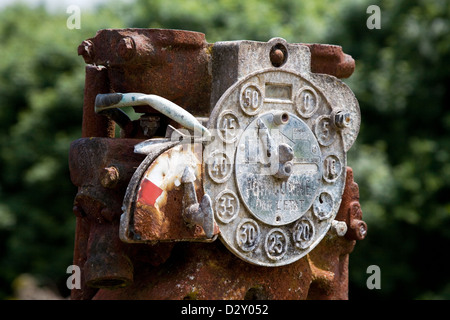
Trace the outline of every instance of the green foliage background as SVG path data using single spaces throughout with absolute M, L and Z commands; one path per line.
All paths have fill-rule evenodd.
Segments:
M 446 271 L 446 263 L 450 241 L 450 114 L 449 110 L 450 4 L 447 0 L 317 1 L 283 0 L 246 0 L 191 1 L 175 0 L 109 2 L 93 9 L 81 8 L 81 29 L 68 29 L 66 7 L 50 11 L 43 5 L 32 8 L 18 2 L 0 10 L 0 291 L 0 298 L 14 298 L 13 282 L 22 273 L 34 274 L 42 284 L 54 286 L 65 296 L 66 267 L 72 263 L 75 222 L 72 205 L 76 190 L 70 181 L 68 169 L 68 153 L 70 142 L 80 137 L 84 80 L 84 60 L 76 54 L 81 41 L 93 36 L 98 29 L 131 27 L 154 28 L 171 28 L 204 32 L 208 42 L 243 39 L 265 41 L 273 37 L 282 37 L 291 43 L 304 42 L 340 44 L 356 61 L 356 69 L 351 78 L 345 80 L 358 98 L 362 115 L 362 127 L 356 144 L 350 152 L 348 163 L 354 170 L 355 180 L 359 184 L 363 216 L 369 227 L 368 237 L 357 244 L 350 258 L 350 299 L 450 299 L 450 277 Z M 381 269 L 381 290 L 369 290 L 366 285 L 368 265 L 378 265 Z M 368 30 L 366 8 L 373 3 L 381 8 L 381 29 Z

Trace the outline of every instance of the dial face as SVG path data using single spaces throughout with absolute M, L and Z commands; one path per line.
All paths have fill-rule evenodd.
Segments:
M 228 89 L 217 103 L 210 117 L 208 126 L 213 136 L 212 142 L 204 147 L 204 188 L 213 200 L 215 218 L 220 228 L 220 239 L 232 252 L 245 261 L 262 266 L 279 266 L 291 263 L 303 257 L 319 243 L 328 230 L 338 211 L 345 181 L 346 156 L 341 134 L 333 122 L 333 110 L 322 91 L 299 74 L 277 69 L 270 69 L 247 76 Z
M 248 211 L 257 219 L 269 225 L 284 225 L 292 222 L 304 215 L 314 200 L 322 177 L 321 153 L 319 145 L 311 130 L 300 118 L 289 112 L 282 112 L 281 116 L 285 116 L 285 121 L 277 121 L 273 119 L 281 113 L 268 112 L 255 118 L 242 133 L 237 145 L 235 163 L 235 178 L 241 199 Z M 292 151 L 291 160 L 283 159 L 284 153 L 288 153 Z M 261 125 L 267 128 L 265 133 L 260 129 Z M 280 175 L 279 171 L 287 168 L 288 172 L 284 172 Z M 273 144 L 268 146 L 268 141 Z

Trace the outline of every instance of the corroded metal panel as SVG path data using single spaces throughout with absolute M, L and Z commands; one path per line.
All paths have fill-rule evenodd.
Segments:
M 358 135 L 360 119 L 358 103 L 350 89 L 338 78 L 351 76 L 355 61 L 338 46 L 317 44 L 290 44 L 278 37 L 267 42 L 239 41 L 207 43 L 203 34 L 180 30 L 146 29 L 109 29 L 99 31 L 96 36 L 83 42 L 78 50 L 88 64 L 83 115 L 83 137 L 114 137 L 113 121 L 94 112 L 94 99 L 99 94 L 139 92 L 161 96 L 180 106 L 201 120 L 213 136 L 192 145 L 182 133 L 185 129 L 149 104 L 134 106 L 135 112 L 144 113 L 140 120 L 118 124 L 121 128 L 121 139 L 82 138 L 71 145 L 70 160 L 72 182 L 80 188 L 73 204 L 77 222 L 74 263 L 82 268 L 82 288 L 72 290 L 72 299 L 344 299 L 348 296 L 348 259 L 356 241 L 366 237 L 367 225 L 363 222 L 358 189 L 346 160 L 346 154 Z M 179 134 L 178 139 L 168 139 L 168 132 Z M 215 220 L 204 219 L 211 211 Z

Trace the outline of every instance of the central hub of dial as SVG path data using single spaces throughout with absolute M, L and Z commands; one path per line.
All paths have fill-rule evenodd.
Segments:
M 284 112 L 268 112 L 254 119 L 245 129 L 239 139 L 236 152 L 235 171 L 236 183 L 244 205 L 253 216 L 263 222 L 273 226 L 288 224 L 300 218 L 311 207 L 319 188 L 322 175 L 322 158 L 320 148 L 316 138 L 306 123 L 292 113 Z

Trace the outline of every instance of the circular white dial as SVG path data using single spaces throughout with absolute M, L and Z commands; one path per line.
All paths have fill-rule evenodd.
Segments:
M 224 93 L 211 114 L 208 125 L 213 137 L 212 142 L 204 147 L 204 189 L 213 200 L 215 218 L 220 228 L 220 239 L 232 252 L 245 261 L 262 266 L 278 266 L 292 263 L 305 255 L 317 245 L 327 232 L 338 211 L 345 182 L 346 153 L 340 129 L 334 121 L 334 110 L 322 90 L 298 73 L 273 68 L 252 74 L 237 82 Z M 335 106 L 341 109 L 346 106 Z

